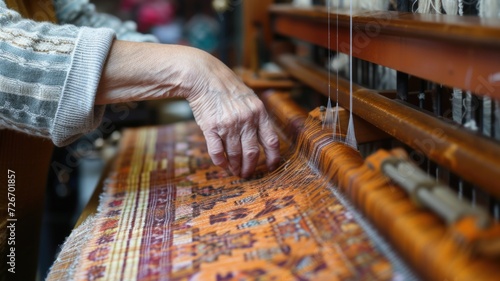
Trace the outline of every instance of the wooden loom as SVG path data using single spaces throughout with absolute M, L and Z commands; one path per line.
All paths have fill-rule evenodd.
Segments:
M 330 142 L 331 132 L 321 129 L 319 124 L 323 114 L 318 108 L 308 112 L 293 102 L 288 91 L 265 90 L 269 88 L 288 88 L 299 82 L 327 96 L 329 82 L 333 89 L 339 89 L 339 104 L 347 109 L 349 97 L 349 83 L 343 79 L 329 78 L 327 72 L 309 61 L 291 54 L 279 55 L 276 60 L 297 82 L 260 79 L 244 73 L 244 80 L 259 93 L 276 122 L 292 139 L 298 139 L 299 134 L 305 135 L 300 149 L 312 159 L 318 159 L 318 169 L 361 211 L 419 276 L 427 280 L 496 280 L 499 273 L 500 233 L 498 223 L 485 211 L 470 207 L 454 197 L 443 187 L 419 172 L 417 166 L 411 166 L 407 152 L 399 149 L 389 151 L 380 150 L 365 159 L 356 151 L 342 144 Z M 462 19 L 439 16 L 422 16 L 393 12 L 357 13 L 353 19 L 359 33 L 375 23 L 380 23 L 378 34 L 354 55 L 362 59 L 427 79 L 498 98 L 500 94 L 499 85 L 484 79 L 494 76 L 500 67 L 500 30 L 498 21 L 482 23 L 475 19 Z M 401 100 L 393 99 L 398 94 L 405 96 L 405 91 L 380 93 L 354 84 L 353 109 L 355 117 L 357 139 L 360 145 L 393 138 L 410 147 L 491 195 L 496 201 L 500 196 L 498 178 L 500 174 L 500 146 L 497 142 L 460 129 L 455 125 L 407 105 Z M 300 9 L 285 5 L 271 6 L 272 27 L 276 33 L 307 41 L 325 47 L 337 47 L 336 41 L 326 45 L 326 12 L 321 9 Z M 339 14 L 340 42 L 348 42 L 348 15 Z M 466 82 L 468 65 L 473 65 L 478 78 Z M 342 108 L 341 131 L 346 132 L 347 112 Z M 307 117 L 316 119 L 315 124 L 304 127 Z M 332 22 L 332 31 L 337 26 Z M 413 173 L 401 173 L 409 170 Z
M 439 187 L 428 201 L 416 198 L 418 191 L 408 189 L 410 178 L 401 178 L 386 171 L 388 162 L 408 161 L 408 153 L 401 149 L 376 152 L 364 161 L 361 156 L 344 157 L 323 151 L 319 169 L 330 176 L 357 206 L 395 246 L 422 278 L 433 280 L 495 280 L 498 275 L 500 233 L 497 214 L 496 220 L 487 212 L 493 210 L 491 202 L 498 202 L 500 195 L 500 145 L 498 141 L 466 130 L 443 118 L 439 118 L 406 102 L 412 98 L 408 84 L 408 75 L 469 91 L 498 100 L 500 96 L 500 83 L 496 78 L 500 72 L 500 20 L 440 15 L 426 15 L 397 12 L 356 12 L 353 17 L 355 47 L 349 45 L 350 27 L 348 11 L 336 11 L 328 15 L 324 7 L 302 8 L 285 5 L 265 3 L 259 9 L 267 5 L 271 21 L 270 27 L 261 31 L 291 38 L 347 54 L 352 47 L 354 56 L 361 61 L 389 67 L 398 71 L 398 89 L 394 92 L 380 92 L 357 85 L 353 86 L 353 111 L 355 115 L 356 135 L 359 144 L 385 139 L 389 136 L 409 148 L 410 153 L 416 151 L 423 154 L 438 165 L 474 185 L 474 190 L 487 194 L 489 200 L 481 210 L 471 207 L 470 203 L 463 204 L 450 189 Z M 349 81 L 332 75 L 308 59 L 290 54 L 277 54 L 274 59 L 293 79 L 326 96 L 330 93 L 339 92 L 339 105 L 349 108 Z M 268 92 L 265 97 L 269 110 L 276 113 L 278 120 L 284 120 L 287 111 L 298 112 L 297 106 L 277 98 L 289 94 Z M 347 132 L 347 111 L 341 108 L 341 132 Z M 260 30 L 263 19 L 249 17 L 247 24 Z M 325 117 L 316 109 L 308 114 L 320 119 Z M 480 227 L 483 218 L 489 221 L 488 227 Z M 338 29 L 338 43 L 334 34 L 327 34 Z M 430 182 L 423 180 L 419 186 L 424 186 Z M 273 81 L 269 80 L 269 88 L 273 88 Z M 266 44 L 272 46 L 272 42 L 267 39 Z M 394 174 L 401 174 L 404 167 Z M 447 193 L 440 199 L 442 192 Z M 445 206 L 442 211 L 438 206 Z
M 386 151 L 382 149 L 365 160 L 347 145 L 332 142 L 328 146 L 321 148 L 319 166 L 319 170 L 328 176 L 375 225 L 393 244 L 403 256 L 417 271 L 421 277 L 430 280 L 495 280 L 499 274 L 498 263 L 498 248 L 500 236 L 500 224 L 491 222 L 484 230 L 478 227 L 482 216 L 475 212 L 461 215 L 460 219 L 448 225 L 446 221 L 422 206 L 426 203 L 418 198 L 417 191 L 409 195 L 390 180 L 383 172 L 384 166 L 393 161 L 408 161 L 408 155 L 401 150 Z M 267 107 L 274 109 L 274 115 L 291 131 L 301 129 L 301 122 L 307 117 L 288 97 L 287 93 L 267 92 L 264 97 Z M 308 140 L 304 147 L 308 155 L 317 155 L 317 144 L 330 136 L 323 130 L 319 128 L 304 132 Z M 312 117 L 320 117 L 317 110 L 310 113 Z

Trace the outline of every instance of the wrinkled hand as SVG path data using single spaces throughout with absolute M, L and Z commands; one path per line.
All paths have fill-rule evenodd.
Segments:
M 236 176 L 249 177 L 255 169 L 259 158 L 259 143 L 264 149 L 268 168 L 274 170 L 279 162 L 279 140 L 270 123 L 267 114 L 262 103 L 252 91 L 242 83 L 232 71 L 216 58 L 201 50 L 185 46 L 176 45 L 143 43 L 115 40 L 105 64 L 95 99 L 95 104 L 106 104 L 122 102 L 180 97 L 185 98 L 189 101 L 196 119 L 206 138 L 209 154 L 215 164 L 228 169 Z
M 190 92 L 187 97 L 197 122 L 203 132 L 206 139 L 208 150 L 214 164 L 228 169 L 235 175 L 245 178 L 250 176 L 255 170 L 260 152 L 259 143 L 263 147 L 266 158 L 266 164 L 270 170 L 274 170 L 280 162 L 279 147 L 279 140 L 270 123 L 269 118 L 263 104 L 253 91 L 243 84 L 237 76 L 221 62 L 207 53 L 200 52 L 194 61 L 196 65 L 190 73 Z

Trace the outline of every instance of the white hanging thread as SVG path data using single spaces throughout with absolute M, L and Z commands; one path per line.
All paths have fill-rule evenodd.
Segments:
M 433 6 L 434 9 L 436 13 L 441 14 L 442 8 L 442 1 L 440 0 L 435 0 Z
M 419 0 L 418 3 L 418 7 L 417 12 L 426 14 L 429 13 L 441 13 L 441 11 L 442 5 L 441 0 Z
M 349 109 L 350 113 L 347 134 L 345 143 L 357 150 L 357 143 L 355 135 L 352 110 L 353 108 L 353 74 L 352 76 L 353 66 L 352 68 L 353 54 L 352 52 L 353 48 L 353 12 L 352 1 L 350 7 L 350 60 L 350 64 L 349 69 L 350 73 L 349 77 L 350 81 L 350 102 Z
M 462 90 L 457 88 L 453 88 L 452 107 L 452 112 L 453 120 L 459 124 L 462 124 L 463 112 L 463 103 Z
M 341 130 L 339 114 L 339 71 L 337 67 L 336 72 L 336 103 L 334 119 L 333 134 L 333 140 L 337 142 L 341 142 Z M 339 22 L 338 11 L 336 14 L 336 49 L 339 50 L 339 30 L 338 25 L 339 27 Z M 337 133 L 337 129 L 338 127 L 338 131 Z
M 372 11 L 376 11 L 387 10 L 389 6 L 389 0 L 380 0 L 376 1 L 370 0 L 366 0 L 362 1 L 359 2 L 361 2 L 359 8 L 364 9 L 366 9 Z
M 464 125 L 464 127 L 469 129 L 473 131 L 477 131 L 478 129 L 476 121 L 474 118 L 473 114 L 475 111 L 474 105 L 472 102 L 472 93 L 469 91 L 466 92 L 465 103 L 465 111 L 464 113 L 466 121 Z
M 419 0 L 418 2 L 418 6 L 417 13 L 430 13 L 431 1 L 433 0 Z
M 486 136 L 490 137 L 491 136 L 492 122 L 491 122 L 493 106 L 492 108 L 492 99 L 488 97 L 484 96 L 482 102 L 483 107 L 482 110 L 482 117 L 483 131 L 482 133 Z
M 332 129 L 335 125 L 334 120 L 334 116 L 332 107 L 331 102 L 331 72 L 332 71 L 328 70 L 328 99 L 327 106 L 325 114 L 325 117 L 323 121 L 322 128 Z M 331 60 L 330 33 L 330 7 L 328 3 L 327 5 L 328 21 L 328 33 L 327 37 L 328 43 L 327 41 L 328 49 L 327 47 L 328 55 L 328 62 L 329 64 Z
M 329 55 L 328 90 L 328 102 L 326 110 L 323 124 L 323 128 L 333 128 L 332 134 L 333 140 L 337 142 L 341 142 L 341 131 L 339 114 L 338 93 L 338 85 L 339 69 L 343 67 L 344 63 L 341 61 L 339 61 L 339 55 L 343 55 L 342 53 L 338 53 L 332 60 L 330 49 L 331 51 L 330 28 L 330 13 L 332 5 L 336 5 L 337 10 L 343 3 L 338 1 L 337 2 L 331 1 L 327 1 L 328 11 L 328 47 Z M 331 103 L 331 76 L 330 74 L 333 69 L 336 73 L 336 102 L 335 109 L 332 108 Z M 336 39 L 337 51 L 338 49 L 338 11 L 336 14 Z
M 453 88 L 452 105 L 452 112 L 453 120 L 458 123 L 462 125 L 463 107 L 463 94 L 462 90 L 457 88 Z M 460 16 L 464 15 L 463 14 L 463 0 L 443 0 L 443 7 L 447 14 L 457 14 L 457 11 Z M 453 4 L 456 2 L 456 5 Z

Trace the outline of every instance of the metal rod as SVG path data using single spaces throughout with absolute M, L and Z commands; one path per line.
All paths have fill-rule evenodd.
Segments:
M 460 200 L 452 190 L 429 176 L 415 165 L 407 161 L 395 158 L 391 158 L 382 163 L 381 169 L 383 173 L 405 190 L 417 203 L 430 209 L 450 224 L 454 223 L 465 216 L 473 216 L 477 218 L 478 227 L 487 227 L 490 222 L 488 214 L 483 208 L 474 204 L 473 206 L 468 202 L 464 200 Z

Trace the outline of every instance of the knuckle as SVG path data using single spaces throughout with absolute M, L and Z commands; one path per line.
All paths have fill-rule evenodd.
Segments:
M 223 135 L 227 135 L 231 130 L 234 127 L 235 121 L 233 118 L 225 118 L 219 122 L 217 128 L 218 126 L 218 131 L 221 136 Z
M 258 157 L 259 153 L 260 152 L 258 148 L 249 148 L 251 149 L 247 149 L 244 153 L 244 157 L 247 158 L 252 159 Z
M 276 136 L 271 136 L 266 139 L 266 143 L 269 147 L 274 148 L 279 148 L 279 138 Z
M 240 117 L 242 121 L 247 122 L 253 122 L 255 118 L 255 113 L 251 107 L 250 109 L 245 111 L 241 113 Z
M 220 157 L 224 155 L 224 151 L 223 151 L 219 149 L 212 149 L 209 153 L 211 157 Z
M 215 154 L 209 153 L 210 157 L 215 165 L 220 166 L 226 163 L 226 160 L 224 156 L 219 154 Z
M 233 160 L 237 159 L 241 157 L 241 152 L 235 151 L 230 151 L 226 153 L 228 154 L 227 155 L 229 159 Z

